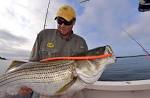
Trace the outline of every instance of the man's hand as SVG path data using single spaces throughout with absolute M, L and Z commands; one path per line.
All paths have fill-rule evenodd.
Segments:
M 30 94 L 32 91 L 32 89 L 25 86 L 21 87 L 18 93 L 23 96 Z

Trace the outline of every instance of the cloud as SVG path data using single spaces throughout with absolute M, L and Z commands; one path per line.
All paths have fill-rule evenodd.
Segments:
M 142 13 L 138 14 L 138 15 L 136 19 L 136 21 L 131 24 L 129 24 L 126 26 L 126 30 L 137 37 L 140 37 L 140 39 L 145 40 L 149 39 L 148 35 L 150 30 L 149 26 L 150 24 L 150 19 L 149 21 L 150 13 Z
M 146 47 L 146 49 L 150 49 L 149 45 L 150 41 L 149 36 L 150 27 L 149 29 L 150 21 L 149 19 L 150 15 L 149 13 L 139 13 L 137 7 L 138 2 L 130 0 L 91 0 L 88 2 L 80 4 L 79 3 L 80 0 L 76 0 L 72 2 L 67 0 L 51 0 L 47 19 L 46 28 L 56 28 L 56 24 L 54 19 L 56 12 L 61 5 L 66 4 L 70 4 L 76 9 L 77 13 L 77 20 L 76 24 L 74 28 L 74 32 L 82 36 L 86 39 L 89 48 L 92 48 L 108 44 L 112 46 L 117 56 L 118 55 L 126 55 L 131 54 L 143 53 L 143 52 L 136 43 L 129 38 L 123 30 L 123 28 L 128 31 Z M 12 56 L 23 54 L 27 54 L 31 51 L 32 47 L 37 35 L 43 28 L 44 22 L 48 1 L 49 0 L 5 0 L 0 3 L 0 35 L 1 39 L 0 40 L 0 49 L 2 46 L 1 54 L 4 53 L 8 55 L 10 53 L 11 57 Z M 124 46 L 128 46 L 132 47 L 132 49 L 124 47 Z
M 8 59 L 27 59 L 28 60 L 30 55 L 30 51 L 19 49 L 15 49 L 11 48 L 9 49 L 5 49 L 2 51 L 0 51 L 0 56 L 5 58 Z
M 120 23 L 122 26 L 125 21 L 124 19 L 130 16 L 128 16 L 128 15 L 133 12 L 131 7 L 130 6 L 130 2 L 129 4 L 128 0 L 116 0 L 112 2 L 109 0 L 99 0 L 101 1 L 95 0 L 91 0 L 88 5 L 86 5 L 83 13 L 80 17 L 79 15 L 78 21 L 81 26 L 79 24 L 78 29 L 86 31 L 85 30 L 90 33 L 90 32 L 95 31 L 101 32 L 102 31 L 104 35 L 110 36 L 114 34 L 114 33 L 119 31 L 120 29 Z M 122 20 L 122 21 L 119 20 L 123 19 Z M 98 35 L 100 35 L 99 33 Z M 110 33 L 111 32 L 113 33 Z
M 77 23 L 75 28 L 76 30 L 75 31 L 77 32 L 85 38 L 88 44 L 89 48 L 97 47 L 99 46 L 108 44 L 112 46 L 117 56 L 118 55 L 135 55 L 138 53 L 143 53 L 142 49 L 134 42 L 129 38 L 125 32 L 123 32 L 123 29 L 126 29 L 132 32 L 136 32 L 132 35 L 135 36 L 136 38 L 138 37 L 142 43 L 148 47 L 148 43 L 147 45 L 145 44 L 150 42 L 150 40 L 148 38 L 149 33 L 148 32 L 150 31 L 148 26 L 150 25 L 149 18 L 149 13 L 145 14 L 146 13 L 141 13 L 139 16 L 138 8 L 136 4 L 136 1 L 132 2 L 130 1 L 132 0 L 117 0 L 113 1 L 107 0 L 90 0 L 84 7 L 83 13 L 79 16 L 77 18 Z M 134 47 L 131 49 L 123 46 L 129 46 Z
M 25 38 L 20 36 L 16 36 L 12 34 L 12 33 L 5 30 L 0 30 L 0 49 L 1 47 L 0 52 L 0 56 L 10 57 L 14 57 L 12 56 L 17 57 L 22 56 L 27 57 L 27 55 L 29 51 L 25 50 L 19 49 L 20 46 L 26 44 L 24 43 L 28 43 L 28 39 Z
M 14 35 L 8 31 L 4 30 L 0 30 L 0 39 L 6 42 L 11 42 L 9 43 L 18 45 L 24 43 L 29 41 L 25 38 L 20 36 L 21 37 L 17 36 Z
M 6 0 L 0 3 L 0 46 L 1 50 L 0 51 L 0 55 L 12 57 L 24 56 L 25 57 L 29 56 L 29 53 L 31 50 L 37 35 L 43 28 L 46 11 L 48 2 L 48 0 Z M 52 28 L 56 27 L 56 25 L 54 19 L 55 15 L 57 10 L 60 6 L 61 5 L 65 3 L 64 1 L 65 0 L 57 1 L 52 0 L 50 4 L 48 17 L 47 18 L 47 27 L 45 28 Z
M 2 1 L 4 2 L 0 4 L 0 21 L 1 21 L 0 25 L 0 29 L 5 29 L 12 32 L 16 35 L 21 36 L 19 35 L 29 38 L 27 39 L 33 40 L 37 37 L 35 36 L 43 29 L 45 17 L 46 12 L 48 3 L 48 0 L 43 0 L 45 1 L 39 0 L 12 0 L 14 1 L 9 0 L 5 0 L 6 1 Z M 56 14 L 57 9 L 62 5 L 65 4 L 64 0 L 57 1 L 51 0 L 48 14 L 47 21 L 47 27 L 45 28 L 55 28 L 56 26 L 56 22 L 55 24 L 54 18 Z M 32 44 L 33 44 L 33 42 L 32 40 Z
M 148 12 L 144 13 L 139 13 L 137 16 L 135 21 L 127 25 L 124 29 L 137 41 L 148 51 L 150 52 L 150 48 L 149 43 L 150 43 L 149 34 L 150 29 L 149 27 L 150 23 L 149 16 L 150 18 L 150 13 L 146 13 Z M 134 41 L 130 39 L 128 40 L 134 44 L 131 44 L 135 46 L 136 47 L 132 49 L 136 49 L 133 51 L 137 51 L 139 48 L 140 50 L 139 52 L 142 54 L 146 54 L 138 44 Z M 126 38 L 128 37 L 127 34 L 124 33 L 126 32 L 122 32 L 122 34 L 125 34 L 123 35 L 125 39 Z

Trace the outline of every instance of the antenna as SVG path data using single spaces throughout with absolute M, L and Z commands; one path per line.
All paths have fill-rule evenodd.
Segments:
M 49 0 L 47 10 L 44 23 L 44 28 L 45 30 L 46 23 L 48 12 L 49 7 L 50 3 L 50 0 Z
M 127 35 L 140 46 L 145 53 L 150 56 L 150 53 L 142 46 L 143 45 L 139 43 L 136 39 L 131 36 L 131 34 L 130 34 L 124 29 L 123 28 L 124 33 L 125 31 Z

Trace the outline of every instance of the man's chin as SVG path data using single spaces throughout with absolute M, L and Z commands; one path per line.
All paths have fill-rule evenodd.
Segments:
M 65 36 L 69 34 L 65 32 L 64 32 L 59 33 L 63 36 Z

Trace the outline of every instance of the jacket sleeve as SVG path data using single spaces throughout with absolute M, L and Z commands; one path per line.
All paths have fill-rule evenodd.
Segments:
M 84 41 L 84 51 L 87 52 L 88 50 L 88 46 L 85 40 Z
M 29 61 L 39 61 L 40 59 L 39 50 L 40 44 L 39 37 L 39 33 L 38 35 L 32 49 L 30 56 Z
M 88 50 L 88 47 L 86 42 L 82 37 L 81 40 L 77 43 L 81 43 L 77 45 L 80 45 L 78 46 L 80 50 L 80 53 L 85 52 L 89 51 Z

